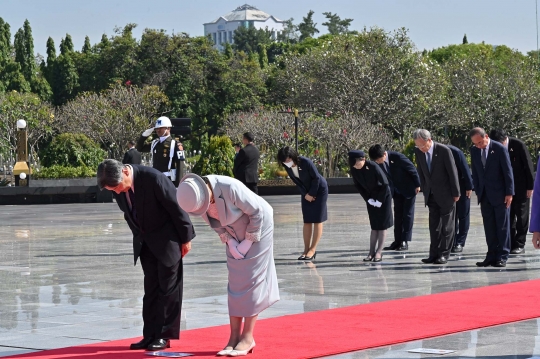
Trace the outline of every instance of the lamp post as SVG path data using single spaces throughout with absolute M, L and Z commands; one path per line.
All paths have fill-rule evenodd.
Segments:
M 26 121 L 21 119 L 17 121 L 17 138 L 16 157 L 16 161 L 15 165 L 13 169 L 13 176 L 15 176 L 15 186 L 28 186 L 29 178 L 30 173 L 31 175 L 31 170 L 28 163 L 28 141 L 27 126 Z
M 298 109 L 294 109 L 294 111 L 293 112 L 287 111 L 281 111 L 277 113 L 282 113 L 293 114 L 295 119 L 295 150 L 298 151 L 298 132 L 299 118 L 299 114 L 314 112 L 316 111 L 312 110 L 307 110 L 299 111 Z

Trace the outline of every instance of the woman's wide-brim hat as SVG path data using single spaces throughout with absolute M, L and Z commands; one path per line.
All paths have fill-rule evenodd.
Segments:
M 179 206 L 185 211 L 191 215 L 195 215 L 199 216 L 207 212 L 210 202 L 210 192 L 203 178 L 195 174 L 191 173 L 184 176 L 178 186 L 176 196 Z

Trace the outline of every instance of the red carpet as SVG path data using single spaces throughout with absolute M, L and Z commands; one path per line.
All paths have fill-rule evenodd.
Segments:
M 540 317 L 540 280 L 527 281 L 382 302 L 273 318 L 259 321 L 256 328 L 256 337 L 257 345 L 253 354 L 249 355 L 249 359 L 266 358 L 292 359 L 300 358 L 312 358 L 411 341 L 501 324 Z M 16 356 L 11 358 L 91 358 L 108 359 L 131 358 L 152 358 L 139 351 L 125 350 L 134 339 L 125 339 L 109 342 L 51 350 Z M 194 353 L 197 357 L 214 358 L 217 351 L 221 350 L 228 339 L 228 326 L 221 326 L 185 331 L 181 333 L 182 341 L 172 341 L 173 347 L 167 351 L 180 351 Z M 467 308 L 458 314 L 453 314 L 450 309 L 456 307 L 456 302 Z

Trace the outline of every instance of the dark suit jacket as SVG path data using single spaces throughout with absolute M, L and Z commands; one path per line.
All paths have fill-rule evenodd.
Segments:
M 521 141 L 515 138 L 508 138 L 508 151 L 512 168 L 514 180 L 514 190 L 516 198 L 525 199 L 526 197 L 527 190 L 533 190 L 534 184 L 534 169 L 530 154 L 525 144 Z
M 380 167 L 376 162 L 366 160 L 364 167 L 359 170 L 354 167 L 350 169 L 354 184 L 357 189 L 366 202 L 371 198 L 380 202 L 385 203 L 386 196 L 390 194 L 390 188 L 388 180 L 382 169 Z
M 234 160 L 234 164 L 233 171 L 234 177 L 244 183 L 256 183 L 259 181 L 258 174 L 258 162 L 260 157 L 258 148 L 254 144 L 249 144 L 240 150 Z
M 416 168 L 412 162 L 404 155 L 398 152 L 392 151 L 387 151 L 390 173 L 390 183 L 393 196 L 395 189 L 406 198 L 411 198 L 416 196 L 416 188 L 420 187 L 421 185 L 420 179 Z
M 431 161 L 431 174 L 427 166 L 426 154 L 415 147 L 416 160 L 422 189 L 424 196 L 426 206 L 431 193 L 436 203 L 441 207 L 447 208 L 453 205 L 454 201 L 453 197 L 460 197 L 460 190 L 456 166 L 451 152 L 449 148 L 437 142 L 433 142 L 433 155 Z
M 303 197 L 307 194 L 317 198 L 317 194 L 328 193 L 328 186 L 325 179 L 317 170 L 312 161 L 302 156 L 298 156 L 298 161 L 299 179 L 295 176 L 291 168 L 285 167 L 288 174 L 291 179 L 298 187 Z
M 501 143 L 491 140 L 487 149 L 488 153 L 485 169 L 481 161 L 481 149 L 474 146 L 470 148 L 471 156 L 473 180 L 474 188 L 480 204 L 484 195 L 486 195 L 491 205 L 495 206 L 504 203 L 505 196 L 510 195 L 514 195 L 514 180 L 508 152 Z
M 134 148 L 131 148 L 126 152 L 122 161 L 123 164 L 137 164 L 137 165 L 141 164 L 141 153 Z
M 113 194 L 119 207 L 124 213 L 124 217 L 132 231 L 133 235 L 134 263 L 136 264 L 144 241 L 150 250 L 158 260 L 168 267 L 175 265 L 181 258 L 179 244 L 184 244 L 192 240 L 195 236 L 194 228 L 187 213 L 180 208 L 176 199 L 176 189 L 171 181 L 161 173 L 153 168 L 132 164 L 134 180 L 135 207 L 137 215 L 137 221 L 133 218 L 126 197 L 128 193 Z
M 446 146 L 451 150 L 457 170 L 459 183 L 460 186 L 461 196 L 466 196 L 466 191 L 473 190 L 473 183 L 471 175 L 471 171 L 464 154 L 460 149 L 456 147 L 451 145 Z

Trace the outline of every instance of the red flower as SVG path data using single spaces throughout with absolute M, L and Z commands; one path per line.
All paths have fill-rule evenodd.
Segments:
M 318 155 L 319 154 L 319 150 L 317 149 L 315 149 L 314 152 L 315 155 Z
M 126 86 L 131 86 L 132 82 L 129 80 L 128 79 L 125 83 Z
M 289 136 L 287 132 L 284 132 L 283 135 L 284 138 L 287 139 L 289 138 Z
M 343 129 L 343 134 L 346 135 L 347 134 L 347 130 L 345 129 Z

